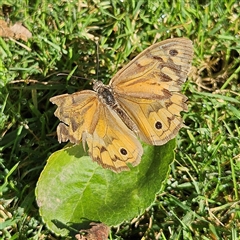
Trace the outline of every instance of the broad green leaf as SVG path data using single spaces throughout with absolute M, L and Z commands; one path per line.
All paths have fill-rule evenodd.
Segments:
M 147 207 L 151 205 L 155 198 L 155 194 L 161 190 L 162 183 L 166 179 L 169 169 L 169 164 L 173 161 L 174 157 L 175 139 L 162 146 L 157 147 L 144 145 L 144 154 L 140 164 L 136 167 L 131 167 L 130 171 L 126 171 L 119 173 L 115 173 L 108 169 L 104 169 L 96 163 L 91 160 L 83 150 L 81 145 L 73 146 L 63 149 L 54 153 L 50 156 L 37 184 L 36 193 L 37 201 L 43 220 L 51 230 L 57 234 L 63 235 L 67 235 L 71 228 L 81 229 L 86 222 L 101 222 L 110 226 L 119 224 L 125 220 L 129 220 L 143 213 Z

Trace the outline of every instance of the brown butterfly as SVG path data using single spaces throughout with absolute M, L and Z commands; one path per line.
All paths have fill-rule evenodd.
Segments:
M 193 48 L 192 43 L 189 39 L 181 38 L 173 38 L 155 44 L 146 49 L 119 71 L 111 80 L 108 86 L 99 81 L 94 81 L 93 91 L 89 90 L 80 91 L 73 94 L 66 94 L 53 97 L 49 100 L 58 106 L 55 114 L 61 121 L 57 128 L 58 141 L 61 142 L 69 141 L 73 143 L 78 144 L 82 141 L 84 148 L 87 143 L 91 158 L 105 168 L 118 172 L 129 169 L 128 164 L 135 166 L 139 164 L 143 151 L 142 147 L 137 137 L 146 143 L 153 145 L 162 145 L 176 136 L 179 130 L 183 125 L 180 112 L 188 110 L 186 103 L 187 97 L 181 94 L 181 86 L 185 81 L 190 68 L 193 56 Z

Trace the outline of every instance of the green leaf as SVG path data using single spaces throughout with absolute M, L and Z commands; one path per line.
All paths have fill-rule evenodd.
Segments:
M 104 169 L 96 163 L 94 163 L 83 149 L 81 145 L 72 146 L 53 153 L 49 158 L 47 164 L 41 174 L 36 190 L 37 201 L 43 219 L 49 228 L 57 234 L 63 235 L 67 235 L 71 228 L 83 228 L 83 224 L 87 222 L 102 222 L 109 226 L 119 224 L 125 220 L 129 220 L 143 213 L 147 207 L 151 205 L 155 198 L 155 194 L 159 192 L 163 183 L 167 176 L 169 171 L 169 164 L 173 161 L 174 157 L 175 140 L 172 140 L 163 146 L 152 146 L 144 145 L 144 154 L 140 164 L 136 167 L 130 167 L 130 171 L 125 171 L 117 174 L 108 169 Z

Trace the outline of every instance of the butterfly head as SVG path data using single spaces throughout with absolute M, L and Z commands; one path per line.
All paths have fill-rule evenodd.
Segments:
M 106 87 L 105 86 L 103 83 L 103 82 L 95 80 L 93 82 L 93 90 L 97 92 L 99 92 L 99 89 Z

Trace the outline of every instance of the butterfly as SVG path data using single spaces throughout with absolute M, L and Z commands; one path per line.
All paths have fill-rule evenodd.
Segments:
M 190 70 L 193 54 L 193 48 L 191 40 L 184 38 L 173 38 L 156 43 L 146 49 L 133 59 L 112 78 L 109 85 L 105 85 L 100 81 L 93 81 L 93 90 L 85 90 L 71 94 L 65 94 L 53 97 L 49 100 L 58 106 L 54 114 L 61 121 L 57 128 L 58 142 L 64 142 L 69 141 L 75 144 L 82 142 L 84 149 L 87 144 L 90 157 L 104 167 L 110 169 L 115 172 L 120 172 L 125 170 L 129 170 L 129 164 L 135 166 L 139 164 L 143 153 L 143 148 L 138 138 L 144 142 L 151 145 L 163 145 L 176 136 L 183 123 L 180 113 L 182 111 L 187 111 L 186 96 L 180 93 L 182 84 L 184 83 Z

